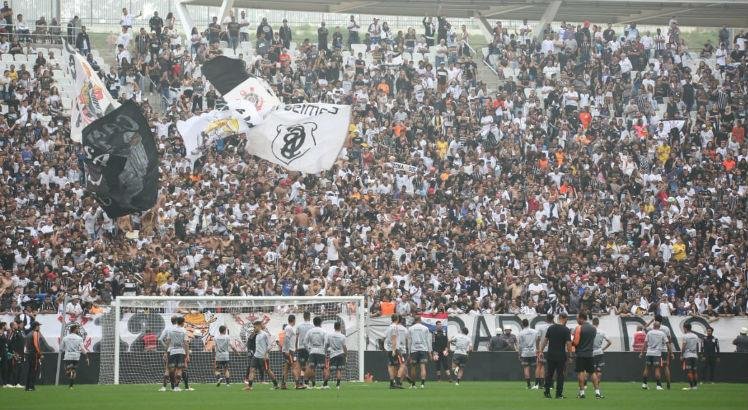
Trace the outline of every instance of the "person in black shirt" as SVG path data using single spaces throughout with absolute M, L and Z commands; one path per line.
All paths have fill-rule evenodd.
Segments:
M 236 48 L 238 47 L 240 32 L 240 28 L 247 24 L 241 24 L 237 22 L 235 17 L 231 15 L 231 20 L 227 24 L 228 42 L 230 47 L 236 52 Z
M 318 29 L 318 51 L 328 51 L 328 38 L 329 30 L 325 27 L 325 22 L 321 22 L 320 26 Z
M 218 43 L 220 40 L 221 26 L 218 22 L 216 17 L 214 16 L 211 23 L 208 26 L 208 36 L 207 34 L 209 44 Z
M 333 49 L 338 50 L 342 49 L 343 43 L 343 37 L 339 26 L 337 26 L 335 32 L 333 33 L 332 42 Z
M 0 322 L 0 386 L 9 385 L 8 375 L 7 368 L 8 370 L 9 346 L 9 341 L 6 335 L 6 322 Z
M 283 45 L 287 49 L 291 48 L 290 44 L 292 40 L 292 33 L 291 29 L 288 24 L 287 19 L 283 19 L 283 23 L 279 30 L 279 38 Z
M 432 346 L 433 351 L 432 354 L 436 367 L 437 377 L 441 382 L 443 374 L 449 381 L 450 374 L 448 357 L 449 355 L 448 347 L 449 343 L 446 333 L 443 328 L 441 321 L 437 321 Z
M 572 344 L 575 348 L 576 366 L 575 370 L 578 375 L 579 389 L 578 398 L 582 399 L 585 398 L 585 388 L 588 374 L 590 374 L 595 388 L 596 398 L 601 398 L 598 382 L 597 375 L 593 361 L 593 345 L 595 337 L 597 333 L 596 328 L 587 322 L 587 315 L 584 313 L 580 313 L 577 317 L 578 326 L 576 327 Z
M 258 24 L 256 33 L 258 37 L 261 36 L 268 42 L 272 41 L 273 37 L 273 30 L 267 21 L 267 18 L 263 18 L 259 26 Z
M 553 381 L 554 373 L 556 374 L 556 398 L 564 398 L 563 393 L 563 388 L 565 373 L 565 369 L 567 358 L 567 351 L 571 351 L 571 331 L 565 326 L 568 319 L 567 313 L 560 313 L 558 319 L 559 323 L 551 325 L 546 332 L 546 335 L 539 350 L 541 351 L 541 359 L 544 355 L 546 362 L 545 387 L 544 396 L 551 399 L 550 390 Z M 549 351 L 542 353 L 547 345 Z
M 703 362 L 701 381 L 707 380 L 707 375 L 710 382 L 714 382 L 714 374 L 717 362 L 719 362 L 719 358 L 718 356 L 720 352 L 719 341 L 713 334 L 713 328 L 708 326 L 706 335 L 702 341 L 701 354 L 701 359 Z
M 10 329 L 8 335 L 9 340 L 8 345 L 10 355 L 10 363 L 8 363 L 8 383 L 17 387 L 22 387 L 20 383 L 24 361 L 24 336 L 22 324 L 17 321 L 11 323 Z
M 163 19 L 159 16 L 157 11 L 154 11 L 153 15 L 149 20 L 149 26 L 151 30 L 151 31 L 155 32 L 157 36 L 160 36 L 162 31 L 163 25 Z
M 25 391 L 35 391 L 35 382 L 37 378 L 40 367 L 41 361 L 43 357 L 41 349 L 41 335 L 39 329 L 40 322 L 33 322 L 31 325 L 31 332 L 25 336 L 26 361 L 27 367 Z

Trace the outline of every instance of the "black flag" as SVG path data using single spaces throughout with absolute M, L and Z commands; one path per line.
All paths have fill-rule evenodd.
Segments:
M 220 94 L 224 95 L 242 83 L 250 77 L 246 70 L 246 66 L 244 61 L 223 56 L 217 56 L 212 59 L 204 63 L 201 67 L 201 72 Z
M 82 142 L 86 157 L 85 162 L 86 188 L 97 200 L 110 218 L 114 218 L 150 209 L 156 204 L 159 184 L 159 161 L 156 144 L 147 120 L 136 102 L 128 101 L 105 116 L 96 120 L 82 130 Z

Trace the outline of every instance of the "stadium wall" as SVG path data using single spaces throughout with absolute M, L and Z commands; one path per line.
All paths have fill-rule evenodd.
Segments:
M 464 377 L 465 381 L 521 381 L 523 378 L 517 354 L 513 352 L 474 352 L 469 357 Z M 612 352 L 605 355 L 606 366 L 603 377 L 603 381 L 640 381 L 643 362 L 635 352 Z M 748 354 L 740 353 L 722 353 L 716 369 L 715 382 L 748 383 Z M 212 381 L 212 353 L 195 353 L 190 368 L 190 378 L 193 382 Z M 372 374 L 375 381 L 387 381 L 386 352 L 376 351 L 368 351 L 365 355 L 365 371 Z M 86 366 L 83 362 L 79 365 L 77 382 L 83 384 L 97 384 L 99 379 L 100 357 L 98 353 L 89 353 L 90 365 Z M 40 384 L 54 384 L 56 365 L 56 354 L 46 354 L 42 366 L 42 373 Z M 671 364 L 673 382 L 685 382 L 686 378 L 678 359 Z M 155 384 L 160 382 L 162 368 L 150 369 Z M 245 370 L 234 366 L 231 370 L 237 382 Z M 432 362 L 428 370 L 431 378 L 436 373 Z M 567 374 L 567 380 L 573 376 L 573 365 L 570 365 Z M 65 383 L 65 375 L 61 374 L 61 383 Z M 153 363 L 149 360 L 144 362 Z

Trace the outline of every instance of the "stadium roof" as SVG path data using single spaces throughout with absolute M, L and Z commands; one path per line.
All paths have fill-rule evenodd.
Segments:
M 286 0 L 274 2 L 265 0 L 228 0 L 235 8 L 325 12 L 330 13 L 349 13 L 373 15 L 395 15 L 406 16 L 443 15 L 447 17 L 483 17 L 491 19 L 540 21 L 551 0 L 335 0 Z M 564 0 L 552 21 L 564 21 L 577 22 L 588 20 L 594 23 L 624 23 L 635 22 L 643 24 L 665 24 L 669 18 L 675 17 L 681 26 L 719 27 L 723 25 L 736 28 L 748 26 L 748 0 L 679 0 L 673 1 L 651 0 Z M 183 4 L 221 7 L 225 0 L 184 0 Z

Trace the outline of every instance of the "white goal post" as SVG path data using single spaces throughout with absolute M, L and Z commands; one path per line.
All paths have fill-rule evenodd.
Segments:
M 112 312 L 102 318 L 102 336 L 100 384 L 149 383 L 158 383 L 162 381 L 164 365 L 164 349 L 157 340 L 172 316 L 182 315 L 185 319 L 192 354 L 188 370 L 191 383 L 213 382 L 213 363 L 212 340 L 221 325 L 226 326 L 232 341 L 232 377 L 240 381 L 249 361 L 246 350 L 246 342 L 253 320 L 263 320 L 273 342 L 270 359 L 271 367 L 280 380 L 283 359 L 279 349 L 283 328 L 290 314 L 296 315 L 296 325 L 303 323 L 303 312 L 309 312 L 313 318 L 318 316 L 322 318 L 324 329 L 332 333 L 334 323 L 339 321 L 346 337 L 348 350 L 346 371 L 343 377 L 349 381 L 364 381 L 364 354 L 366 347 L 364 296 L 316 297 L 235 297 L 229 296 L 207 297 L 192 296 L 176 297 L 141 296 L 121 296 L 116 298 Z

